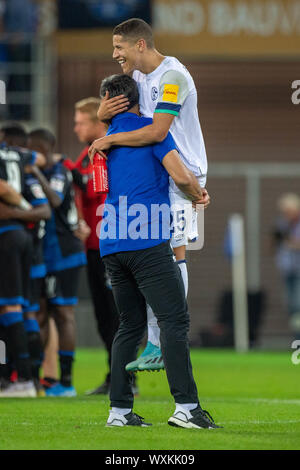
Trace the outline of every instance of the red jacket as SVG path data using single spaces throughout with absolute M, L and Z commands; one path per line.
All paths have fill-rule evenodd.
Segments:
M 78 178 L 74 178 L 76 197 L 76 203 L 80 217 L 82 217 L 90 228 L 91 232 L 85 243 L 87 250 L 99 250 L 99 238 L 100 222 L 102 218 L 103 210 L 101 207 L 105 202 L 106 194 L 102 194 L 100 195 L 95 193 L 93 187 L 92 166 L 88 157 L 88 151 L 89 147 L 87 146 L 81 153 L 75 162 L 68 160 L 65 161 L 65 165 L 72 171 L 74 177 L 74 170 L 77 170 L 77 175 L 81 177 L 79 185 L 78 182 Z M 100 215 L 96 215 L 97 212 Z

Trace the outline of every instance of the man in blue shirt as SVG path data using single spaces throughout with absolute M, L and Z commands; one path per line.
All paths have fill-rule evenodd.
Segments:
M 158 144 L 139 148 L 129 147 L 116 147 L 111 149 L 108 159 L 108 174 L 109 192 L 105 204 L 100 236 L 100 252 L 111 280 L 113 292 L 120 316 L 120 326 L 113 343 L 110 401 L 112 406 L 107 423 L 108 426 L 124 426 L 129 425 L 148 426 L 141 417 L 132 412 L 133 404 L 133 396 L 130 384 L 130 375 L 125 369 L 126 364 L 135 359 L 138 347 L 144 335 L 147 322 L 146 304 L 150 305 L 157 317 L 160 328 L 162 350 L 169 386 L 176 405 L 175 413 L 168 420 L 169 425 L 187 428 L 214 428 L 218 427 L 208 413 L 200 407 L 196 385 L 193 378 L 189 352 L 188 337 L 189 320 L 183 282 L 178 266 L 173 259 L 173 254 L 169 244 L 170 234 L 170 203 L 168 193 L 170 175 L 181 190 L 196 203 L 202 203 L 202 192 L 197 180 L 181 161 L 172 138 L 169 133 L 164 141 Z M 110 97 L 124 94 L 130 102 L 129 111 L 117 115 L 112 120 L 108 133 L 114 133 L 132 130 L 148 125 L 151 119 L 140 117 L 138 104 L 139 96 L 136 82 L 128 75 L 115 75 L 104 80 L 101 85 L 100 93 L 102 97 L 108 91 Z

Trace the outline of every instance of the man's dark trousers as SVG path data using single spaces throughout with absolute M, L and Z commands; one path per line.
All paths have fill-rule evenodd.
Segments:
M 108 355 L 109 373 L 106 380 L 110 380 L 111 358 L 111 352 L 113 340 L 119 325 L 119 317 L 111 289 L 107 285 L 107 279 L 105 271 L 105 267 L 99 255 L 99 250 L 91 250 L 87 250 L 87 269 L 89 285 L 91 292 L 94 308 L 95 317 L 97 322 L 97 327 L 99 334 L 105 345 Z
M 141 250 L 115 253 L 102 257 L 111 280 L 114 297 L 120 316 L 120 326 L 113 342 L 112 355 L 111 390 L 110 394 L 111 406 L 123 408 L 133 408 L 133 396 L 130 385 L 130 375 L 125 369 L 126 364 L 136 359 L 137 350 L 144 335 L 147 323 L 146 303 L 150 305 L 157 317 L 161 334 L 160 338 L 163 358 L 170 389 L 176 403 L 198 403 L 197 389 L 193 377 L 189 350 L 188 337 L 189 319 L 183 284 L 179 268 L 173 259 L 173 254 L 168 241 L 153 247 Z

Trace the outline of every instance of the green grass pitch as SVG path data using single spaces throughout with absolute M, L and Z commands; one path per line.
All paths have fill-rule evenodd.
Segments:
M 105 423 L 108 416 L 109 402 L 107 396 L 84 396 L 85 391 L 98 385 L 103 379 L 106 369 L 106 355 L 102 350 L 90 349 L 79 349 L 76 354 L 74 385 L 79 395 L 75 398 L 0 399 L 0 450 L 95 450 L 99 449 L 106 450 L 203 450 L 295 450 L 300 448 L 300 365 L 294 365 L 291 361 L 291 352 L 250 352 L 246 354 L 239 354 L 229 350 L 191 350 L 194 373 L 198 388 L 201 405 L 211 413 L 217 423 L 223 426 L 223 429 L 211 430 L 186 430 L 167 426 L 167 420 L 175 408 L 169 392 L 165 372 L 143 372 L 138 374 L 140 396 L 136 398 L 134 410 L 148 421 L 153 423 L 152 428 L 106 428 Z

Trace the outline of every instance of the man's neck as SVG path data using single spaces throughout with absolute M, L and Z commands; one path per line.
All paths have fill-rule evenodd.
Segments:
M 142 59 L 139 67 L 138 70 L 143 73 L 146 74 L 152 73 L 161 63 L 165 58 L 166 57 L 159 53 L 156 49 L 148 49 L 145 53 L 145 55 L 143 59 Z
M 50 155 L 46 155 L 46 164 L 44 168 L 45 170 L 49 169 L 53 167 L 55 162 L 54 163 L 53 154 L 48 154 Z
M 135 114 L 139 116 L 140 116 L 139 106 L 138 104 L 134 106 L 128 110 L 127 111 L 127 112 Z

